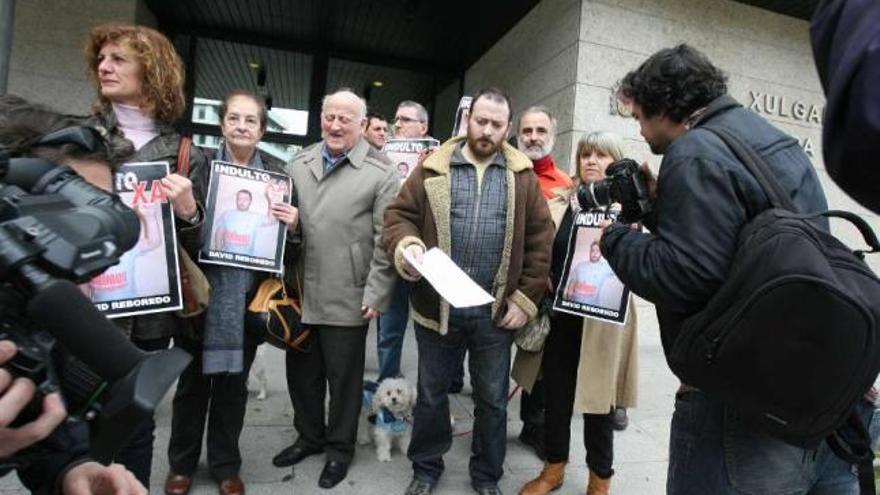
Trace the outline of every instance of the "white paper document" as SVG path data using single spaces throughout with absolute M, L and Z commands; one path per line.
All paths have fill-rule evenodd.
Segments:
M 459 308 L 486 305 L 493 302 L 494 298 L 476 283 L 441 250 L 435 247 L 425 252 L 421 263 L 415 260 L 408 250 L 404 250 L 404 257 L 434 288 L 442 298 L 449 302 L 453 307 Z

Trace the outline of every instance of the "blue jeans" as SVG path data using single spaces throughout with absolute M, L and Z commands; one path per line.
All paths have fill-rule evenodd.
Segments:
M 859 493 L 857 475 L 854 467 L 837 457 L 825 441 L 812 451 L 790 445 L 761 433 L 742 423 L 737 414 L 702 392 L 688 391 L 677 394 L 671 429 L 667 489 L 667 495 L 742 494 L 764 494 L 855 495 Z M 864 400 L 860 406 L 863 418 L 872 419 L 873 410 Z M 872 438 L 876 438 L 877 428 L 871 421 L 866 421 L 870 426 Z
M 509 383 L 510 356 L 513 333 L 497 327 L 489 316 L 489 307 L 483 315 L 450 319 L 450 332 L 444 335 L 415 323 L 419 365 L 417 402 L 414 411 L 414 425 L 407 457 L 412 461 L 415 478 L 436 483 L 444 469 L 443 454 L 449 450 L 452 440 L 448 397 L 447 392 L 461 347 L 469 350 L 469 367 L 473 390 L 475 413 L 469 471 L 472 483 L 476 487 L 495 486 L 502 475 L 507 441 L 507 399 Z
M 386 378 L 392 378 L 401 376 L 400 368 L 403 342 L 409 314 L 409 305 L 410 287 L 409 283 L 399 279 L 393 294 L 391 304 L 386 312 L 379 317 L 377 323 L 377 345 L 379 369 L 379 376 L 377 380 L 379 382 Z

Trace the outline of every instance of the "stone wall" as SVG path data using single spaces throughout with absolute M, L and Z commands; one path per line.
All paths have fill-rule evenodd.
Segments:
M 607 129 L 621 133 L 628 141 L 630 153 L 639 160 L 648 160 L 657 171 L 662 157 L 651 155 L 634 120 L 621 117 L 611 111 L 611 88 L 626 72 L 635 68 L 646 58 L 657 50 L 686 42 L 702 51 L 729 76 L 730 93 L 742 103 L 797 139 L 813 162 L 825 190 L 831 208 L 848 209 L 864 216 L 880 232 L 880 218 L 854 203 L 828 178 L 822 158 L 821 133 L 825 101 L 814 65 L 810 43 L 808 22 L 727 0 L 582 0 L 581 7 L 575 110 L 572 131 L 578 136 L 595 129 Z M 833 222 L 834 232 L 853 246 L 857 246 L 858 234 L 844 223 Z M 868 259 L 875 269 L 880 269 L 880 260 Z
M 94 88 L 88 79 L 82 49 L 89 31 L 94 26 L 108 21 L 130 22 L 155 26 L 155 20 L 141 0 L 28 0 L 16 2 L 12 50 L 7 91 L 66 113 L 77 114 L 86 114 L 94 98 Z
M 511 97 L 515 118 L 524 108 L 539 104 L 547 106 L 558 120 L 557 144 L 553 155 L 560 164 L 567 164 L 570 159 L 576 90 L 576 73 L 578 49 L 578 37 L 581 8 L 580 0 L 543 0 L 531 11 L 477 62 L 465 74 L 465 94 L 472 94 L 486 86 L 496 86 L 507 92 Z

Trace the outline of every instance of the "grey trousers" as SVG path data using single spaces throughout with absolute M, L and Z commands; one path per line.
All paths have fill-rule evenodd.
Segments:
M 354 455 L 362 393 L 367 326 L 353 327 L 318 326 L 313 326 L 310 352 L 288 351 L 286 355 L 286 369 L 288 389 L 294 410 L 294 426 L 298 434 L 297 444 L 310 448 L 324 448 L 327 461 L 350 463 Z M 328 420 L 325 425 L 325 399 L 328 386 L 330 395 Z

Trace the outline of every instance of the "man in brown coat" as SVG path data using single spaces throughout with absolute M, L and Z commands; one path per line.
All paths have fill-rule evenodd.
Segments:
M 506 450 L 507 401 L 511 345 L 514 331 L 537 313 L 537 306 L 545 290 L 553 228 L 548 209 L 529 158 L 504 142 L 512 120 L 509 99 L 496 88 L 479 92 L 472 102 L 466 138 L 453 138 L 430 155 L 409 177 L 396 200 L 386 209 L 384 243 L 401 277 L 415 282 L 411 302 L 419 355 L 418 395 L 408 456 L 413 463 L 414 475 L 406 494 L 429 494 L 444 470 L 442 455 L 451 447 L 448 392 L 454 362 L 460 348 L 467 347 L 476 409 L 472 452 L 469 468 L 472 486 L 480 494 L 497 494 Z M 418 260 L 426 249 L 439 247 L 477 283 L 496 298 L 491 305 L 452 309 L 403 257 L 406 250 Z

